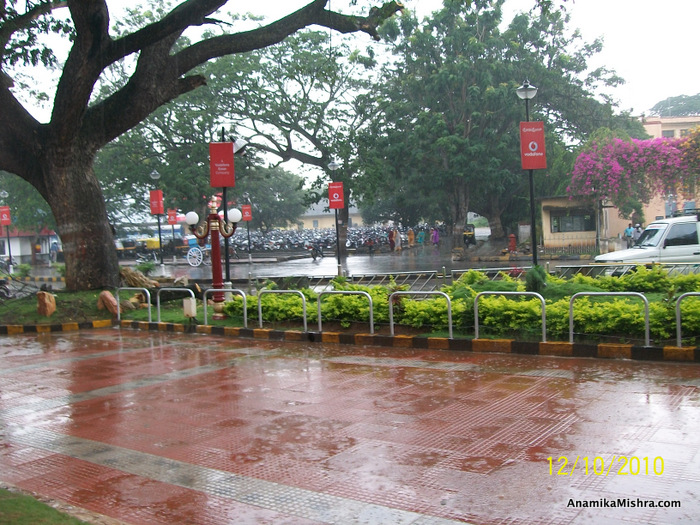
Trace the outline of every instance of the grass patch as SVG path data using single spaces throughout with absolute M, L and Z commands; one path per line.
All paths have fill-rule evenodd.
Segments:
M 85 522 L 61 512 L 46 504 L 35 499 L 35 498 L 5 489 L 0 489 L 0 525 L 87 525 L 88 522 Z
M 7 325 L 22 325 L 51 324 L 75 322 L 79 323 L 100 320 L 111 319 L 111 314 L 105 310 L 98 310 L 97 305 L 100 291 L 75 292 L 53 291 L 56 301 L 56 312 L 49 317 L 38 315 L 36 293 L 20 298 L 7 299 L 0 303 L 0 324 Z

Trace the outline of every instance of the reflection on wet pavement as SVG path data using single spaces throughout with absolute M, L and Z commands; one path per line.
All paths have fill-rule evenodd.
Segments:
M 700 438 L 700 382 L 697 365 L 546 357 L 247 340 L 212 336 L 104 329 L 88 331 L 0 337 L 0 482 L 129 523 L 308 523 L 367 524 L 696 523 L 700 512 Z M 647 502 L 680 501 L 681 508 L 651 508 Z

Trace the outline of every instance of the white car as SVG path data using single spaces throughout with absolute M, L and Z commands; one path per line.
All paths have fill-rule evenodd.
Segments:
M 594 260 L 598 263 L 687 263 L 700 262 L 700 223 L 697 215 L 685 215 L 683 216 L 656 220 L 648 225 L 641 235 L 636 244 L 631 248 L 599 255 Z

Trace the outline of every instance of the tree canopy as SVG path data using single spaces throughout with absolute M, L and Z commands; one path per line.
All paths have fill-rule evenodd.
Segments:
M 136 126 L 160 107 L 206 84 L 206 78 L 195 69 L 214 58 L 265 48 L 310 25 L 317 25 L 342 33 L 362 32 L 379 39 L 378 26 L 403 8 L 394 0 L 369 10 L 367 14 L 343 14 L 327 8 L 328 0 L 313 0 L 296 11 L 252 30 L 228 32 L 236 24 L 224 21 L 226 0 L 186 0 L 132 31 L 117 35 L 111 33 L 109 9 L 106 0 L 84 1 L 77 0 L 26 2 L 5 0 L 0 11 L 0 139 L 0 169 L 15 174 L 32 185 L 49 204 L 62 240 L 66 262 L 66 288 L 71 289 L 88 289 L 117 286 L 119 282 L 118 263 L 102 191 L 94 172 L 95 154 L 108 143 Z M 41 72 L 32 68 L 56 64 L 48 46 L 38 38 L 42 34 L 63 35 L 69 38 L 70 49 L 51 99 L 52 110 L 50 122 L 38 122 L 23 104 L 13 76 L 20 76 L 20 66 L 40 77 Z M 98 82 L 108 69 L 130 57 L 134 58 L 134 67 L 127 70 L 123 85 L 103 98 L 93 98 Z M 192 43 L 181 40 L 184 33 L 190 26 L 213 26 L 218 30 Z
M 515 90 L 525 78 L 540 88 L 536 99 L 531 102 L 532 120 L 545 120 L 548 149 L 558 165 L 571 144 L 581 140 L 595 128 L 628 118 L 615 116 L 612 105 L 595 97 L 600 87 L 616 85 L 620 80 L 613 72 L 602 69 L 588 71 L 587 59 L 600 50 L 601 42 L 584 43 L 568 25 L 569 19 L 564 11 L 546 9 L 516 16 L 503 30 L 503 0 L 481 0 L 472 2 L 445 2 L 444 8 L 421 23 L 407 15 L 389 20 L 381 32 L 392 45 L 395 59 L 385 67 L 376 89 L 376 115 L 361 144 L 364 159 L 363 194 L 369 202 L 404 203 L 404 222 L 417 207 L 424 209 L 426 219 L 442 221 L 459 236 L 469 210 L 489 218 L 493 236 L 504 236 L 504 224 L 525 216 L 527 201 L 527 178 L 520 166 L 518 122 L 526 119 L 523 104 L 515 95 Z M 538 177 L 538 188 L 563 186 L 552 177 Z M 558 176 L 568 172 L 558 167 Z

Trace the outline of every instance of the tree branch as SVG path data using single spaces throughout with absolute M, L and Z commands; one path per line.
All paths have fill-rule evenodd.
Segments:
M 47 2 L 38 4 L 25 13 L 3 22 L 0 26 L 0 49 L 4 49 L 12 36 L 16 32 L 24 29 L 28 29 L 34 21 L 38 19 L 39 17 L 59 8 L 66 7 L 69 3 L 65 0 Z

